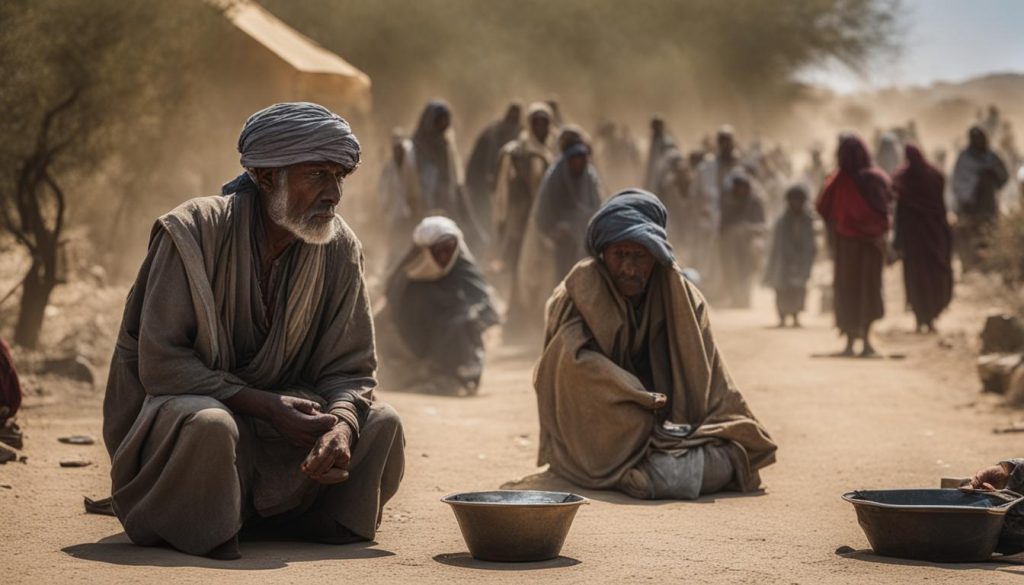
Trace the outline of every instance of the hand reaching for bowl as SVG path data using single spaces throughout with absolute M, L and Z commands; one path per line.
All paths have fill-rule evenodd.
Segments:
M 1005 488 L 1009 480 L 1009 470 L 1001 464 L 979 470 L 971 480 L 965 487 L 978 490 L 1000 490 Z

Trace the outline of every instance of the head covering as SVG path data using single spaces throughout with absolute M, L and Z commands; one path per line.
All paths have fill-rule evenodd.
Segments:
M 982 126 L 978 125 L 974 125 L 969 129 L 968 134 L 969 140 L 977 138 L 981 147 L 976 150 L 985 151 L 989 150 L 989 139 L 988 134 Z M 968 148 L 974 150 L 972 144 L 969 143 Z
M 905 162 L 895 173 L 893 179 L 893 186 L 899 199 L 901 207 L 910 207 L 923 214 L 941 217 L 942 222 L 946 222 L 946 212 L 944 198 L 945 180 L 941 172 L 926 161 L 922 152 L 919 147 L 913 144 L 906 144 L 905 149 Z
M 528 119 L 532 119 L 535 117 L 542 117 L 550 121 L 552 120 L 553 114 L 550 106 L 544 102 L 532 102 L 528 108 Z
M 559 152 L 564 153 L 571 147 L 579 143 L 588 144 L 590 141 L 589 137 L 582 128 L 574 124 L 566 124 L 561 129 L 558 137 L 558 141 Z
M 809 198 L 809 191 L 806 185 L 802 183 L 795 183 L 786 190 L 785 195 L 787 202 L 795 200 L 799 200 L 805 203 Z
M 890 214 L 890 180 L 884 171 L 873 166 L 871 158 L 866 145 L 860 137 L 852 133 L 845 133 L 840 135 L 840 140 L 837 152 L 838 171 L 852 178 L 856 184 L 858 191 L 872 209 L 881 214 Z
M 414 229 L 412 238 L 415 245 L 422 247 L 431 247 L 447 237 L 453 237 L 461 242 L 463 239 L 463 233 L 455 222 L 448 217 L 440 216 L 430 216 L 423 219 Z
M 346 172 L 351 172 L 358 166 L 360 159 L 360 145 L 346 120 L 320 105 L 306 102 L 277 103 L 255 113 L 249 117 L 242 129 L 237 145 L 241 165 L 247 169 L 283 167 L 306 162 L 332 162 L 342 165 Z M 248 174 L 244 173 L 223 187 L 222 191 L 225 195 L 238 192 L 244 188 L 255 186 Z
M 662 264 L 671 265 L 675 260 L 671 245 L 668 241 L 666 229 L 668 213 L 661 201 L 652 193 L 638 189 L 628 189 L 618 193 L 602 206 L 589 223 L 586 234 L 587 253 L 598 259 L 608 245 L 624 241 L 632 241 L 642 245 Z
M 462 231 L 454 221 L 444 216 L 430 216 L 425 218 L 414 228 L 412 237 L 414 246 L 419 248 L 418 253 L 413 253 L 407 262 L 405 269 L 405 274 L 408 279 L 414 281 L 435 281 L 448 275 L 456 265 L 461 254 L 471 259 L 465 245 Z M 431 252 L 430 247 L 449 237 L 454 237 L 459 244 L 446 266 L 439 265 Z
M 519 125 L 522 112 L 522 107 L 521 103 L 517 101 L 512 101 L 508 106 L 502 121 L 515 126 Z
M 451 117 L 451 109 L 447 102 L 440 100 L 431 100 L 425 106 L 420 116 L 414 135 L 414 140 L 418 142 L 426 142 L 443 140 L 445 131 L 438 131 L 436 124 L 437 120 L 443 116 Z

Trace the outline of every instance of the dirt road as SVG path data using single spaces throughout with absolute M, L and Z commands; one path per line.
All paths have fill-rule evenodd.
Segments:
M 980 466 L 1024 452 L 1020 435 L 993 435 L 991 429 L 1017 417 L 980 399 L 964 341 L 975 334 L 976 314 L 962 305 L 943 321 L 944 338 L 906 335 L 910 320 L 899 313 L 879 325 L 881 350 L 908 355 L 906 360 L 813 360 L 810 355 L 840 346 L 826 318 L 810 317 L 804 330 L 771 330 L 771 298 L 762 292 L 753 311 L 713 311 L 713 324 L 728 365 L 755 411 L 780 445 L 779 462 L 763 473 L 766 490 L 759 495 L 709 497 L 696 502 L 638 502 L 612 493 L 584 492 L 594 503 L 581 509 L 559 560 L 529 565 L 495 565 L 471 561 L 450 510 L 437 500 L 449 492 L 494 488 L 533 472 L 538 431 L 531 382 L 532 356 L 509 349 L 492 352 L 481 397 L 453 399 L 382 392 L 404 417 L 408 442 L 408 470 L 401 492 L 390 505 L 376 545 L 341 547 L 244 541 L 242 561 L 218 562 L 129 544 L 115 519 L 83 514 L 82 495 L 106 495 L 109 467 L 102 446 L 80 447 L 58 444 L 57 436 L 82 432 L 100 435 L 100 391 L 32 398 L 22 418 L 27 437 L 28 464 L 0 466 L 0 512 L 0 570 L 5 583 L 137 582 L 218 583 L 296 582 L 375 583 L 532 582 L 573 583 L 821 583 L 1019 582 L 1024 567 L 1008 563 L 950 566 L 889 560 L 871 555 L 851 509 L 839 496 L 853 488 L 935 486 L 942 475 L 967 475 Z M 83 469 L 61 469 L 60 458 L 85 455 L 97 464 Z M 859 551 L 837 556 L 842 545 Z M 889 301 L 892 315 L 901 301 Z

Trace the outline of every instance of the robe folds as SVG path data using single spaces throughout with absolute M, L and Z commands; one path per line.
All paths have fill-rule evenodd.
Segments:
M 759 470 L 774 462 L 777 447 L 763 426 L 757 421 L 729 375 L 711 334 L 706 303 L 700 293 L 680 275 L 675 265 L 656 265 L 641 309 L 636 312 L 618 292 L 608 272 L 598 260 L 586 259 L 578 263 L 550 298 L 544 350 L 534 372 L 540 421 L 539 465 L 550 464 L 552 471 L 585 488 L 617 489 L 637 498 L 695 498 L 701 493 L 726 489 L 747 492 L 760 488 Z M 652 392 L 668 395 L 668 405 L 655 410 Z M 712 479 L 722 468 L 729 470 L 726 476 Z M 675 432 L 665 422 L 677 424 Z
M 139 545 L 167 543 L 185 552 L 203 555 L 233 536 L 247 520 L 318 510 L 360 537 L 372 538 L 380 521 L 382 505 L 396 492 L 404 467 L 402 426 L 391 408 L 374 400 L 376 358 L 370 306 L 362 273 L 361 245 L 342 219 L 336 218 L 338 234 L 332 242 L 319 246 L 296 241 L 273 264 L 266 282 L 271 294 L 263 295 L 258 270 L 262 227 L 256 193 L 247 189 L 232 196 L 192 199 L 159 219 L 153 228 L 148 253 L 130 293 L 113 356 L 104 403 L 104 439 L 112 460 L 112 504 L 129 537 Z M 298 467 L 310 450 L 291 446 L 266 421 L 232 412 L 222 403 L 245 387 L 314 400 L 353 429 L 355 438 L 349 481 L 324 487 L 305 476 Z

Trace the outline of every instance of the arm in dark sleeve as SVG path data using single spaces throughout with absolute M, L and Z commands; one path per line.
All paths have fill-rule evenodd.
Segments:
M 374 332 L 369 298 L 363 275 L 363 260 L 361 250 L 352 250 L 352 257 L 339 260 L 337 282 L 332 283 L 328 307 L 318 341 L 309 362 L 310 371 L 315 372 L 314 389 L 327 403 L 326 410 L 348 424 L 357 436 L 373 400 L 373 391 L 376 386 L 375 371 L 377 365 L 374 343 Z
M 152 266 L 146 286 L 139 328 L 139 377 L 147 394 L 153 396 L 184 394 L 206 395 L 222 401 L 234 395 L 246 385 L 243 381 L 228 372 L 212 369 L 202 362 L 195 349 L 198 327 L 189 284 L 183 263 L 171 238 L 163 233 L 158 233 Z
M 1016 458 L 1000 462 L 1000 465 L 1004 467 L 1009 475 L 1009 479 L 1007 484 L 1006 489 L 1019 493 L 1024 492 L 1024 458 Z

